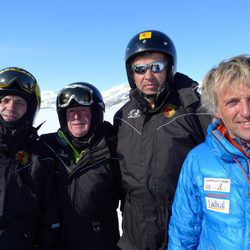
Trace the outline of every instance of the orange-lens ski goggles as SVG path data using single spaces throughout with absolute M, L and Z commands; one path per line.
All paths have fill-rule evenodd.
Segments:
M 8 68 L 8 69 L 0 71 L 0 89 L 10 88 L 13 83 L 18 83 L 19 87 L 25 91 L 29 93 L 30 93 L 34 92 L 37 84 L 36 80 L 32 75 L 25 71 L 23 71 L 15 68 L 14 67 L 12 71 L 11 68 Z

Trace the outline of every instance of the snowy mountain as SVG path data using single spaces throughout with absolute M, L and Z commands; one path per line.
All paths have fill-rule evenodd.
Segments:
M 39 130 L 39 134 L 53 132 L 55 132 L 59 127 L 58 119 L 56 111 L 56 99 L 57 93 L 53 91 L 42 91 L 41 98 L 42 99 L 41 108 L 36 118 L 35 122 L 35 126 L 37 126 L 45 121 L 45 122 Z M 108 90 L 102 92 L 105 104 L 105 110 L 104 119 L 112 123 L 113 119 L 113 116 L 118 109 L 129 100 L 129 92 L 130 88 L 128 84 L 122 84 L 114 87 Z

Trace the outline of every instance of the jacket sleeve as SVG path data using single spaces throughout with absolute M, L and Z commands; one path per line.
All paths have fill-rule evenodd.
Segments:
M 59 250 L 59 230 L 60 228 L 58 212 L 58 204 L 56 191 L 55 186 L 55 179 L 54 160 L 48 157 L 41 160 L 43 167 L 48 169 L 48 175 L 45 179 L 41 200 L 41 211 L 40 218 L 38 226 L 37 245 L 35 249 L 44 250 Z
M 117 142 L 117 133 L 116 133 L 114 125 L 112 125 L 109 123 L 105 121 L 104 124 L 105 129 L 103 130 L 106 136 L 107 141 L 111 156 L 112 162 L 112 168 L 114 176 L 114 178 L 116 182 L 116 186 L 117 190 L 118 198 L 121 202 L 120 209 L 122 212 L 123 208 L 123 203 L 125 194 L 123 190 L 122 189 L 122 180 L 120 167 L 118 158 L 116 150 Z
M 189 154 L 183 165 L 179 179 L 172 210 L 172 214 L 169 226 L 169 239 L 168 248 L 169 250 L 176 249 L 196 249 L 199 242 L 199 237 L 201 229 L 202 211 L 201 207 L 200 196 L 198 186 L 196 182 L 196 177 L 198 173 L 193 174 L 193 170 L 195 167 L 196 162 L 194 157 Z

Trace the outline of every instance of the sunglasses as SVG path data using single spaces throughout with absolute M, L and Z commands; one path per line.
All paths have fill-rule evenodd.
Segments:
M 85 105 L 88 106 L 92 105 L 94 101 L 93 98 L 93 91 L 90 89 L 84 86 L 75 84 L 76 85 L 71 85 L 66 87 L 59 92 L 57 100 L 58 100 L 58 107 L 63 108 L 65 108 L 69 106 L 72 100 L 74 100 L 81 105 Z
M 32 93 L 34 92 L 37 84 L 36 80 L 32 75 L 27 72 L 22 70 L 23 69 L 14 68 L 12 71 L 11 68 L 8 68 L 8 69 L 0 71 L 0 89 L 7 89 L 13 85 L 11 84 L 17 83 L 21 89 L 25 91 L 25 92 Z
M 158 62 L 154 62 L 149 64 L 138 64 L 132 65 L 132 68 L 133 72 L 137 73 L 138 74 L 145 74 L 148 69 L 150 69 L 153 73 L 157 73 L 161 72 L 166 66 L 168 64 L 164 61 L 156 61 Z

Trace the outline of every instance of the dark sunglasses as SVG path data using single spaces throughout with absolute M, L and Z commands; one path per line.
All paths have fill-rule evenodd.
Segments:
M 150 69 L 153 73 L 157 73 L 161 72 L 166 66 L 168 64 L 164 61 L 156 61 L 158 62 L 154 62 L 149 64 L 136 64 L 132 65 L 132 68 L 133 72 L 134 72 L 138 74 L 145 74 L 148 69 Z
M 12 84 L 17 83 L 21 89 L 22 89 L 26 92 L 30 93 L 34 92 L 37 84 L 36 80 L 32 75 L 25 71 L 20 70 L 16 68 L 15 67 L 12 71 L 11 68 L 8 68 L 8 69 L 0 71 L 0 89 L 8 89 Z
M 81 105 L 85 105 L 88 106 L 92 105 L 94 101 L 93 98 L 93 91 L 90 89 L 84 86 L 75 84 L 76 85 L 71 85 L 66 87 L 59 92 L 58 97 L 58 107 L 63 108 L 64 108 L 68 107 L 72 100 L 74 100 Z

